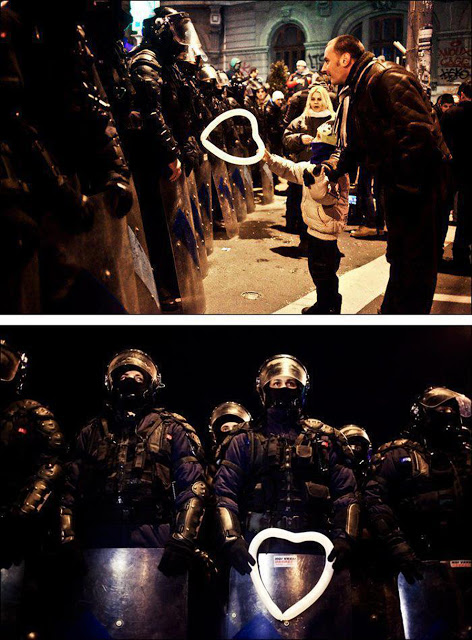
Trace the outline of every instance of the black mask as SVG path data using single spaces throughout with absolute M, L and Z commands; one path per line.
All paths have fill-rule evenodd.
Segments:
M 298 389 L 280 388 L 272 388 L 269 386 L 266 391 L 266 409 L 276 408 L 284 410 L 291 413 L 292 412 L 298 413 L 300 410 L 300 393 Z

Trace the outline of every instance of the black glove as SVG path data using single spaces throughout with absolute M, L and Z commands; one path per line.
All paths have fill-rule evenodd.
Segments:
M 113 215 L 119 218 L 124 217 L 131 209 L 133 202 L 133 194 L 130 185 L 123 182 L 115 182 L 110 185 L 104 193 L 105 198 L 107 201 Z
M 171 537 L 165 546 L 165 550 L 158 567 L 161 572 L 168 577 L 173 576 L 182 575 L 192 567 L 195 559 L 195 549 L 193 544 L 185 540 L 177 540 Z
M 228 561 L 241 575 L 243 575 L 251 573 L 251 566 L 255 565 L 256 561 L 248 552 L 248 545 L 244 538 L 240 537 L 232 542 L 226 543 L 224 550 Z
M 326 172 L 326 168 L 322 165 L 313 165 L 312 171 L 305 169 L 303 174 L 303 178 L 305 186 L 309 188 L 311 186 L 315 183 L 315 177 L 318 177 L 321 173 L 321 172 L 324 167 Z
M 423 579 L 422 564 L 420 560 L 416 556 L 414 552 L 408 544 L 404 542 L 402 542 L 391 548 L 391 552 L 394 563 L 398 571 L 402 573 L 409 584 L 414 584 L 415 581 Z
M 315 178 L 312 171 L 307 170 L 309 169 L 305 169 L 303 173 L 303 180 L 306 187 L 308 188 L 314 184 L 315 182 Z
M 334 547 L 328 557 L 328 561 L 332 562 L 334 559 L 333 570 L 335 571 L 339 571 L 343 569 L 348 565 L 349 561 L 352 551 L 352 545 L 347 538 L 340 537 L 342 538 L 336 538 L 333 542 Z

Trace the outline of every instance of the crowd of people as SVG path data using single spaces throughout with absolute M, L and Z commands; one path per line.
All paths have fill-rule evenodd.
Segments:
M 354 238 L 388 237 L 387 257 L 392 269 L 381 313 L 430 313 L 449 215 L 458 191 L 454 266 L 470 268 L 470 187 L 467 179 L 463 130 L 469 130 L 470 84 L 460 85 L 460 103 L 452 107 L 451 96 L 442 95 L 438 107 L 444 138 L 435 113 L 415 76 L 398 65 L 373 57 L 354 36 L 341 36 L 328 43 L 323 68 L 312 72 L 301 59 L 281 91 L 263 82 L 256 67 L 245 77 L 239 58 L 234 58 L 227 73 L 211 66 L 188 14 L 161 6 L 144 22 L 142 42 L 129 51 L 122 39 L 131 19 L 117 0 L 91 4 L 75 0 L 66 18 L 49 0 L 36 9 L 23 0 L 9 0 L 2 5 L 1 131 L 2 233 L 0 310 L 4 313 L 204 313 L 205 304 L 204 282 L 215 231 L 236 237 L 240 224 L 254 208 L 254 187 L 262 187 L 262 203 L 272 203 L 278 174 L 287 179 L 286 230 L 300 234 L 299 256 L 306 256 L 317 292 L 317 303 L 303 311 L 312 314 L 338 314 L 342 309 L 336 274 L 342 257 L 336 242 L 348 222 L 350 185 L 357 182 L 357 204 L 360 226 L 351 233 Z M 205 152 L 199 136 L 220 113 L 242 106 L 256 116 L 267 151 L 265 159 L 250 169 L 237 164 L 237 157 L 250 155 L 256 150 L 247 118 L 227 120 L 209 136 L 211 142 L 234 157 L 234 165 Z
M 28 369 L 28 357 L 22 350 L 1 339 L 0 384 L 1 522 L 1 566 L 4 571 L 24 563 L 25 579 L 20 616 L 3 616 L 8 607 L 18 607 L 15 599 L 2 602 L 2 625 L 9 622 L 11 637 L 96 637 L 86 625 L 97 618 L 86 617 L 87 598 L 81 599 L 79 587 L 87 572 L 88 549 L 162 549 L 158 570 L 168 578 L 189 573 L 189 637 L 223 637 L 218 626 L 224 618 L 231 566 L 242 575 L 249 573 L 256 560 L 249 552 L 249 544 L 257 533 L 272 526 L 292 532 L 319 531 L 334 543 L 328 558 L 337 576 L 350 569 L 354 638 L 403 639 L 402 616 L 412 618 L 414 613 L 400 609 L 396 581 L 399 572 L 411 584 L 422 580 L 426 567 L 441 568 L 441 592 L 455 594 L 444 637 L 458 637 L 470 624 L 470 607 L 451 575 L 442 570 L 440 561 L 469 558 L 470 546 L 467 523 L 470 510 L 470 399 L 446 387 L 431 387 L 420 393 L 412 405 L 406 428 L 394 439 L 374 449 L 368 432 L 356 423 L 334 428 L 305 413 L 311 378 L 303 361 L 283 353 L 269 358 L 260 366 L 254 385 L 260 399 L 260 413 L 254 417 L 240 404 L 230 401 L 216 406 L 207 425 L 191 426 L 184 417 L 160 406 L 159 390 L 164 387 L 160 370 L 149 355 L 134 347 L 117 353 L 105 367 L 104 407 L 71 439 L 48 408 L 26 396 L 23 389 Z M 160 629 L 167 612 L 153 611 L 148 629 Z M 152 597 L 152 588 L 143 572 L 137 589 Z M 425 579 L 423 599 L 436 592 L 437 583 Z M 338 632 L 334 620 L 328 637 L 350 637 L 347 627 Z M 269 551 L 291 553 L 277 543 Z M 311 545 L 296 552 L 317 554 Z

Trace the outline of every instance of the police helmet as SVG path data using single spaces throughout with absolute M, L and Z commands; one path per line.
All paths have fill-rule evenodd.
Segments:
M 304 406 L 306 399 L 306 395 L 310 387 L 310 380 L 308 372 L 304 364 L 294 356 L 286 354 L 279 354 L 266 360 L 259 369 L 256 380 L 256 389 L 264 406 L 266 405 L 267 397 L 267 388 L 271 380 L 280 376 L 286 376 L 296 380 L 299 392 L 299 402 L 300 408 Z
M 427 439 L 428 435 L 435 435 L 456 433 L 460 433 L 462 426 L 462 417 L 465 417 L 468 411 L 470 415 L 470 400 L 466 397 L 446 387 L 428 387 L 424 392 L 417 397 L 410 410 L 411 423 L 410 427 L 413 432 L 418 432 Z
M 161 375 L 157 366 L 149 355 L 138 349 L 128 349 L 120 352 L 113 357 L 107 367 L 105 377 L 105 386 L 110 395 L 115 391 L 118 375 L 128 370 L 137 370 L 144 374 L 147 385 L 145 396 L 151 398 L 157 390 L 165 386 L 161 380 Z
M 252 417 L 248 410 L 239 403 L 232 401 L 228 401 L 217 405 L 213 410 L 210 417 L 209 428 L 210 432 L 214 435 L 216 440 L 218 443 L 226 437 L 235 427 L 229 423 L 235 423 L 239 424 L 245 422 L 250 422 Z
M 190 17 L 188 13 L 178 11 L 169 7 L 160 7 L 154 10 L 154 17 L 143 21 L 143 41 L 154 49 L 164 58 L 180 58 L 191 63 L 207 62 L 208 58 L 202 47 L 200 40 Z
M 2 386 L 7 385 L 17 394 L 21 392 L 27 372 L 28 360 L 26 353 L 14 347 L 4 339 L 0 339 L 0 382 Z

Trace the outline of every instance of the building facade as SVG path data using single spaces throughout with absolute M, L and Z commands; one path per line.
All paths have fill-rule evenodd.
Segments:
M 366 47 L 377 55 L 383 54 L 388 59 L 402 63 L 402 56 L 392 43 L 397 40 L 406 46 L 409 1 L 294 1 L 238 0 L 216 1 L 205 0 L 189 2 L 175 0 L 160 3 L 190 13 L 211 63 L 218 68 L 228 69 L 232 58 L 241 58 L 243 70 L 247 72 L 255 65 L 264 79 L 269 73 L 271 62 L 282 59 L 293 72 L 297 59 L 304 58 L 311 69 L 318 70 L 322 64 L 324 48 L 330 39 L 341 34 L 350 33 L 361 39 Z M 469 1 L 434 1 L 433 28 L 432 85 L 433 95 L 455 90 L 460 83 L 471 79 L 471 14 Z

